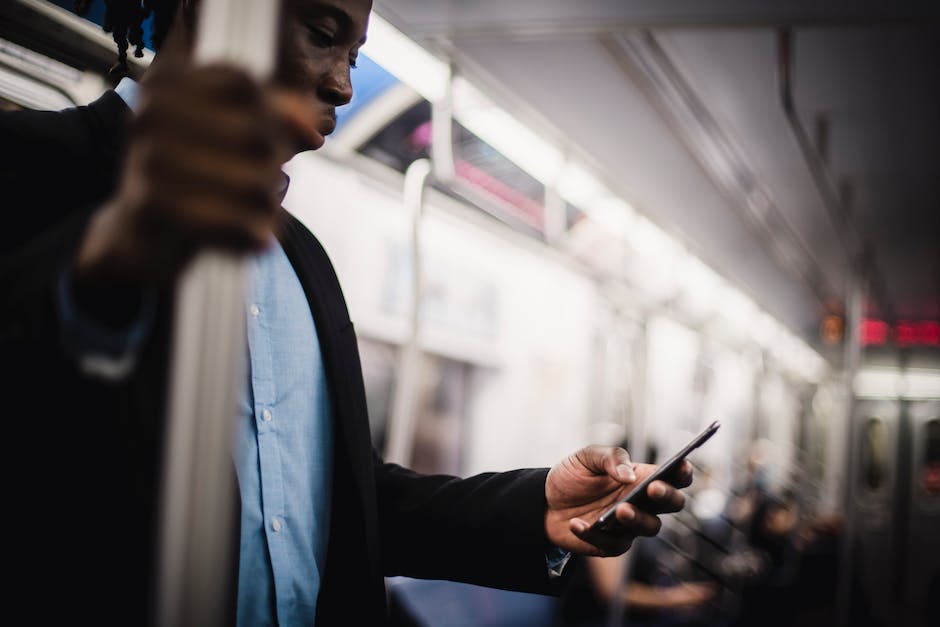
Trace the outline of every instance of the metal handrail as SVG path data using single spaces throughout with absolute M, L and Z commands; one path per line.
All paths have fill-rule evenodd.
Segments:
M 394 390 L 387 456 L 389 460 L 401 464 L 406 464 L 410 461 L 413 444 L 415 397 L 419 376 L 420 360 L 419 335 L 421 323 L 421 310 L 423 275 L 421 233 L 424 192 L 433 167 L 429 159 L 420 159 L 413 162 L 406 171 L 404 184 L 403 201 L 412 219 L 412 260 L 410 325 L 409 334 L 401 349 L 397 366 L 398 377 Z
M 247 356 L 245 297 L 247 289 L 247 263 L 243 257 L 217 251 L 203 252 L 178 280 L 174 334 L 170 364 L 167 436 L 164 449 L 159 564 L 157 583 L 157 624 L 163 626 L 211 627 L 224 624 L 231 613 L 231 582 L 236 480 L 232 458 L 233 432 L 238 390 L 245 384 Z M 203 64 L 221 61 L 244 69 L 260 81 L 266 79 L 274 69 L 280 2 L 255 2 L 251 0 L 206 0 L 202 3 L 195 52 L 196 62 Z

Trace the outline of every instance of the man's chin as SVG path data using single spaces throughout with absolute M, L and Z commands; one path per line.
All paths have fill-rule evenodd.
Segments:
M 293 153 L 295 156 L 303 152 L 319 150 L 325 143 L 325 137 L 318 133 L 316 133 L 307 138 L 297 140 L 293 148 Z

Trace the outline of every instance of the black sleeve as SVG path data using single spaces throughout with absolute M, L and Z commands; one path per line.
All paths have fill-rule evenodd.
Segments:
M 549 578 L 546 554 L 551 547 L 545 534 L 544 520 L 546 509 L 545 482 L 548 469 L 528 469 L 497 473 L 486 473 L 463 479 L 444 475 L 422 475 L 394 464 L 385 463 L 375 456 L 375 473 L 378 496 L 383 566 L 386 576 L 403 575 L 419 578 L 445 579 L 511 590 L 547 594 L 558 594 L 566 577 Z
M 0 112 L 0 191 L 4 199 L 3 211 L 4 228 L 0 230 L 0 257 L 28 242 L 78 210 L 99 204 L 113 192 L 123 151 L 123 144 L 129 112 L 122 99 L 113 92 L 108 92 L 92 104 L 59 112 L 39 111 Z
M 92 104 L 59 112 L 39 111 L 0 112 L 0 192 L 4 199 L 4 228 L 0 232 L 0 337 L 15 340 L 30 338 L 48 340 L 58 332 L 55 297 L 58 280 L 74 254 L 92 214 L 113 192 L 122 153 L 128 114 L 126 104 L 113 92 L 108 92 Z M 96 294 L 96 301 L 109 312 L 132 308 L 140 298 L 115 291 L 109 303 Z

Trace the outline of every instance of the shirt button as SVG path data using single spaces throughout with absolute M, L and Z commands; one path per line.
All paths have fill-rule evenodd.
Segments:
M 279 519 L 275 518 L 272 521 L 272 527 L 275 532 L 279 532 L 281 529 L 281 523 Z
M 272 412 L 268 409 L 264 409 L 262 413 L 263 420 L 266 422 L 270 422 L 272 419 Z
M 251 304 L 249 309 L 250 313 L 253 317 L 257 317 L 259 315 L 260 311 L 258 305 L 253 303 L 254 304 Z

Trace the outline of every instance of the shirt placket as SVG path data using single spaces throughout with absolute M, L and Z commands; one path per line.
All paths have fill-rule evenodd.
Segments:
M 289 601 L 285 597 L 290 591 L 288 569 L 288 558 L 285 541 L 285 495 L 278 420 L 275 383 L 273 375 L 273 361 L 271 331 L 265 319 L 266 313 L 261 305 L 264 301 L 262 291 L 266 281 L 262 279 L 255 282 L 254 297 L 248 308 L 249 319 L 248 334 L 254 404 L 254 417 L 257 427 L 258 446 L 261 486 L 261 502 L 264 519 L 264 532 L 271 560 L 275 589 L 275 603 L 279 620 L 284 615 L 283 606 Z

